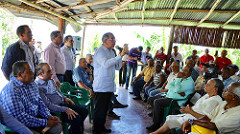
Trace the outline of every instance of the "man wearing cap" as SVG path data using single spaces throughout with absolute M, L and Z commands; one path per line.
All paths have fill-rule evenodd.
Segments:
M 181 64 L 182 62 L 182 67 L 184 63 L 183 62 L 182 53 L 181 55 L 178 51 L 178 46 L 175 46 L 173 47 L 174 51 L 171 55 L 171 57 L 175 60 L 179 60 L 180 62 Z
M 200 62 L 203 63 L 209 63 L 209 64 L 214 61 L 213 55 L 212 57 L 209 53 L 209 49 L 205 49 L 205 54 L 204 55 L 200 57 Z M 200 68 L 203 68 L 202 64 L 201 66 L 200 64 Z
M 220 70 L 224 67 L 229 65 L 232 64 L 231 60 L 225 56 L 227 56 L 227 50 L 223 50 L 221 54 L 221 57 L 218 57 L 218 55 L 215 55 L 215 59 L 214 64 L 217 64 L 219 66 L 219 70 Z
M 140 60 L 141 60 L 142 52 L 143 48 L 144 47 L 140 46 L 136 48 L 132 48 L 129 52 L 128 56 L 126 57 L 128 58 L 127 65 L 127 72 L 126 85 L 125 89 L 128 89 L 130 76 L 132 70 L 132 75 L 131 84 L 133 80 L 133 79 L 136 75 L 137 67 L 137 61 Z
M 234 82 L 236 83 L 232 83 L 229 87 L 227 87 L 225 91 L 222 95 L 225 101 L 221 102 L 211 113 L 202 117 L 201 117 L 197 120 L 190 119 L 187 121 L 182 125 L 182 129 L 184 133 L 188 133 L 191 127 L 191 125 L 198 125 L 212 130 L 216 130 L 221 134 L 239 134 L 240 130 L 240 125 L 239 120 L 240 122 L 240 115 L 239 117 L 240 111 L 240 104 L 239 100 L 240 96 L 240 83 L 238 82 Z

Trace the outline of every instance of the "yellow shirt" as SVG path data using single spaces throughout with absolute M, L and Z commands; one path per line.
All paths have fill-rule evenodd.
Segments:
M 146 66 L 140 74 L 144 76 L 144 81 L 147 82 L 148 82 L 148 80 L 153 76 L 154 70 L 155 72 L 154 66 L 152 67 Z

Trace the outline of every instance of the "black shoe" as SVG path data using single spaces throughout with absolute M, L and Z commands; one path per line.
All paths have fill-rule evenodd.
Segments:
M 123 108 L 128 107 L 128 105 L 124 105 L 120 103 L 117 101 L 118 102 L 114 102 L 113 107 L 114 108 Z
M 135 100 L 141 100 L 142 98 L 138 96 L 133 98 Z
M 120 119 L 120 116 L 117 115 L 112 111 L 108 113 L 108 116 L 113 118 L 116 119 Z
M 114 94 L 116 98 L 117 96 L 118 98 L 118 94 Z
M 129 92 L 129 94 L 133 94 L 133 92 Z
M 147 114 L 149 115 L 147 116 L 151 116 L 150 117 L 154 114 L 151 112 Z
M 160 126 L 154 124 L 148 127 L 146 127 L 146 129 L 152 131 L 156 131 L 159 127 Z
M 110 129 L 105 128 L 104 127 L 103 132 L 107 133 L 111 133 L 113 131 Z

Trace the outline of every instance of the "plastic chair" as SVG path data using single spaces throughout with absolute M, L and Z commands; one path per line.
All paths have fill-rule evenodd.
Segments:
M 93 112 L 94 106 L 93 99 L 90 98 L 89 95 L 90 94 L 88 90 L 81 88 L 72 86 L 71 84 L 67 82 L 63 82 L 62 84 L 61 82 L 61 93 L 67 97 L 72 99 L 75 104 L 87 107 L 89 112 L 89 123 L 90 121 L 90 124 L 93 119 L 93 115 L 94 111 Z
M 4 129 L 5 133 L 8 134 L 18 134 L 18 133 L 11 130 L 5 126 L 6 125 L 1 124 Z
M 61 115 L 61 113 L 59 112 L 51 112 L 51 114 L 56 116 L 63 122 L 61 123 L 62 125 L 63 134 L 68 134 L 68 129 L 70 125 L 71 124 L 67 124 L 69 123 L 63 121 Z

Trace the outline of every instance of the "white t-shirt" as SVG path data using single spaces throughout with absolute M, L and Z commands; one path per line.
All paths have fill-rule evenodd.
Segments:
M 207 94 L 205 95 L 199 99 L 196 103 L 192 108 L 194 111 L 200 114 L 205 115 L 209 115 L 222 101 L 221 97 L 217 95 L 209 98 L 209 95 Z M 167 116 L 166 121 L 167 124 L 170 129 L 175 128 L 181 128 L 181 125 L 189 119 L 196 119 L 195 117 L 190 114 L 180 114 L 178 115 L 171 115 Z
M 211 112 L 208 116 L 211 120 L 211 122 L 214 122 L 218 130 L 219 134 L 239 134 L 240 132 L 240 106 L 238 106 L 225 110 L 225 107 L 227 103 L 228 102 L 224 101 L 223 102 L 219 104 L 217 108 Z
M 168 77 L 167 80 L 169 84 L 171 82 L 176 78 L 177 74 L 174 75 L 174 72 L 171 72 Z
M 171 57 L 175 60 L 180 60 L 180 62 L 184 62 L 183 61 L 182 55 L 178 52 L 176 57 L 174 54 L 174 51 L 171 55 Z

